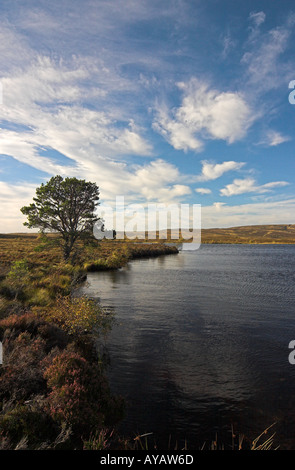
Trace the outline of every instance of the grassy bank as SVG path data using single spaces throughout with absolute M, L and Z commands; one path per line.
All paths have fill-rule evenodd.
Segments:
M 3 346 L 3 364 L 0 371 L 0 449 L 73 449 L 104 448 L 111 445 L 117 448 L 130 448 L 130 444 L 118 437 L 114 431 L 110 435 L 109 429 L 113 430 L 124 415 L 124 399 L 112 394 L 106 376 L 105 366 L 96 346 L 98 337 L 102 339 L 112 326 L 112 318 L 106 314 L 101 306 L 89 298 L 73 296 L 74 291 L 86 278 L 88 271 L 112 269 L 119 269 L 134 258 L 176 253 L 177 249 L 163 245 L 138 245 L 131 243 L 109 241 L 80 243 L 71 264 L 65 263 L 54 236 L 47 239 L 34 235 L 0 235 L 0 336 Z

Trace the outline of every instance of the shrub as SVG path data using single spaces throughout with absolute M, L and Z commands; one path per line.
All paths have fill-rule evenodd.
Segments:
M 52 297 L 50 294 L 49 290 L 45 288 L 41 288 L 37 289 L 36 288 L 32 290 L 26 290 L 26 295 L 27 293 L 29 303 L 32 305 L 46 306 L 52 302 Z
M 64 349 L 68 345 L 70 338 L 65 332 L 56 325 L 48 323 L 46 320 L 41 318 L 32 312 L 19 315 L 17 314 L 13 314 L 5 318 L 0 321 L 0 339 L 5 342 L 5 357 L 7 358 L 10 351 L 14 349 L 15 345 L 14 341 L 21 333 L 25 332 L 30 334 L 32 338 L 37 337 L 41 338 L 45 341 L 43 343 L 46 353 L 48 353 L 54 348 Z
M 51 391 L 47 398 L 48 406 L 48 410 L 52 418 L 60 423 L 64 423 L 71 426 L 76 432 L 88 434 L 95 429 L 100 429 L 109 417 L 110 407 L 114 406 L 117 400 L 117 409 L 121 404 L 118 399 L 115 399 L 111 396 L 107 380 L 101 373 L 99 366 L 89 363 L 77 353 L 64 351 L 53 359 L 52 363 L 45 369 L 44 376 Z M 111 417 L 114 419 L 114 413 Z
M 0 318 L 1 318 L 5 317 L 8 313 L 9 307 L 10 307 L 10 303 L 9 300 L 4 297 L 0 295 Z
M 84 263 L 84 269 L 89 272 L 93 272 L 103 270 L 107 270 L 108 268 L 107 260 L 98 258 L 100 259 L 95 260 L 97 261 L 89 262 Z
M 54 305 L 47 309 L 43 309 L 42 313 L 45 319 L 56 324 L 70 334 L 75 335 L 83 333 L 89 333 L 95 329 L 99 329 L 105 332 L 110 328 L 111 318 L 110 316 L 105 314 L 95 301 L 86 297 L 76 297 L 67 296 L 63 297 L 58 297 Z
M 39 365 L 46 355 L 45 348 L 45 341 L 38 337 L 32 339 L 31 335 L 27 332 L 22 332 L 14 340 L 6 337 L 3 342 L 4 356 L 4 367 L 1 371 L 0 382 L 0 398 L 13 398 L 18 401 L 28 399 L 34 394 L 41 393 L 45 390 L 46 385 Z
M 0 397 L 8 399 L 12 397 L 16 400 L 22 400 L 30 398 L 33 394 L 46 392 L 46 382 L 43 376 L 43 371 L 41 365 L 41 361 L 53 350 L 66 347 L 69 342 L 69 338 L 67 334 L 56 326 L 49 324 L 32 313 L 27 313 L 20 316 L 16 315 L 12 315 L 0 321 L 0 336 L 3 343 L 3 362 L 4 366 L 1 370 L 0 381 Z
M 27 406 L 21 405 L 16 406 L 16 407 L 0 417 L 0 426 L 2 439 L 8 439 L 11 447 L 16 446 L 21 440 L 25 438 L 27 442 L 27 446 L 32 449 L 48 439 L 53 440 L 57 434 L 57 428 L 50 416 L 40 411 L 31 410 Z
M 16 261 L 12 263 L 11 268 L 7 276 L 7 282 L 12 288 L 14 292 L 15 296 L 15 301 L 23 290 L 25 286 L 28 281 L 29 275 L 29 271 L 28 264 L 26 260 L 22 260 L 20 261 Z
M 107 256 L 103 258 L 96 259 L 98 260 L 85 262 L 83 266 L 85 270 L 89 272 L 93 271 L 108 270 L 115 270 L 120 268 L 126 265 L 126 264 L 130 259 L 130 252 L 127 246 L 122 246 L 124 247 L 119 248 L 112 252 Z

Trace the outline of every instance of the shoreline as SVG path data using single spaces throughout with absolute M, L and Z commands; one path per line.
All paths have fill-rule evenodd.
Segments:
M 135 245 L 100 243 L 80 244 L 76 264 L 65 263 L 61 255 L 61 250 L 55 245 L 39 246 L 42 241 L 37 237 L 0 237 L 0 339 L 3 345 L 3 363 L 0 367 L 0 450 L 57 450 L 61 449 L 76 450 L 107 450 L 110 438 L 112 450 L 135 450 L 136 443 L 117 434 L 116 429 L 124 416 L 125 398 L 112 393 L 107 376 L 107 365 L 96 345 L 112 327 L 113 318 L 105 312 L 103 306 L 87 296 L 77 297 L 74 292 L 87 278 L 87 271 L 118 270 L 132 260 L 178 254 L 178 248 L 156 244 L 141 246 Z M 109 438 L 109 429 L 114 430 Z
M 266 224 L 264 225 L 249 225 L 225 227 L 201 228 L 201 243 L 204 244 L 286 244 L 295 244 L 295 224 Z M 19 232 L 17 233 L 0 233 L 0 239 L 26 238 L 27 239 L 38 238 L 39 232 Z M 167 242 L 177 243 L 176 236 L 180 236 L 180 231 L 168 229 L 163 232 L 166 237 Z M 147 241 L 149 243 L 163 244 L 163 239 L 159 240 L 159 232 L 156 233 L 158 239 Z M 114 241 L 117 243 L 123 242 L 129 244 L 135 243 L 131 240 L 110 240 L 110 242 Z M 51 232 L 47 237 L 52 238 L 57 236 Z M 136 243 L 141 244 L 143 240 L 140 240 Z M 181 237 L 177 240 L 181 243 Z

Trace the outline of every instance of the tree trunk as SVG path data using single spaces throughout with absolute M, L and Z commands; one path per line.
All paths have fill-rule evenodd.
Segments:
M 64 260 L 67 261 L 69 260 L 75 240 L 71 237 L 70 239 L 66 239 L 64 245 L 63 253 L 64 255 Z

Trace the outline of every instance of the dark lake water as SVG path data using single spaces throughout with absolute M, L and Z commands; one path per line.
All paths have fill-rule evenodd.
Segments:
M 295 338 L 295 246 L 279 245 L 202 245 L 197 251 L 182 251 L 176 255 L 133 261 L 127 267 L 115 272 L 91 273 L 88 277 L 89 285 L 83 288 L 84 293 L 101 300 L 102 305 L 115 313 L 116 322 L 106 342 L 106 349 L 109 356 L 109 378 L 113 391 L 124 396 L 127 403 L 127 415 L 120 428 L 124 434 L 133 437 L 138 433 L 152 432 L 158 447 L 167 447 L 169 439 L 181 447 L 186 439 L 190 448 L 197 448 L 215 438 L 216 432 L 224 442 L 231 439 L 231 425 L 236 432 L 252 439 L 275 421 L 276 443 L 283 449 L 295 449 L 295 366 L 289 363 L 289 342 Z

